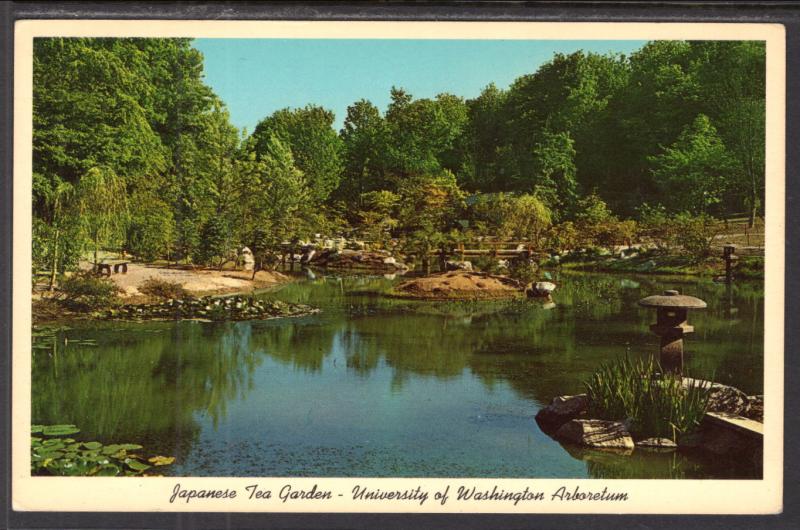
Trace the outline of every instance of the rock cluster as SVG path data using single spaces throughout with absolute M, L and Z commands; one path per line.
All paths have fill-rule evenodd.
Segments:
M 309 261 L 309 264 L 328 268 L 368 270 L 382 272 L 395 272 L 409 268 L 388 253 L 389 252 L 344 249 L 342 250 L 325 250 L 315 253 Z
M 102 316 L 108 319 L 136 320 L 151 319 L 175 320 L 188 319 L 198 319 L 219 321 L 230 320 L 241 320 L 264 319 L 305 315 L 318 312 L 315 308 L 300 304 L 292 304 L 276 300 L 272 301 L 260 299 L 250 296 L 235 295 L 226 297 L 210 297 L 179 299 L 170 299 L 160 303 L 143 305 L 131 304 L 108 310 Z
M 587 394 L 556 396 L 549 405 L 540 409 L 536 415 L 536 420 L 542 430 L 560 441 L 581 446 L 602 449 L 629 451 L 635 447 L 651 450 L 700 449 L 715 454 L 759 454 L 760 448 L 758 438 L 749 433 L 721 426 L 719 422 L 708 421 L 710 414 L 702 421 L 697 431 L 680 436 L 678 444 L 668 438 L 656 438 L 634 439 L 630 433 L 630 420 L 612 421 L 588 418 L 590 403 Z M 731 418 L 748 419 L 763 423 L 763 396 L 748 396 L 735 387 L 698 379 L 684 378 L 683 383 L 686 388 L 694 386 L 710 387 L 708 411 Z
M 465 261 L 449 260 L 445 262 L 445 271 L 456 271 L 460 270 L 465 271 L 473 271 L 473 264 L 469 261 Z

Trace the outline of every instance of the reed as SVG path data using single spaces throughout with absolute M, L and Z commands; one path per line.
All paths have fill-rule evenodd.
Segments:
M 680 437 L 696 429 L 707 410 L 711 385 L 694 385 L 687 388 L 682 383 L 682 377 L 676 374 L 664 373 L 658 363 L 651 359 L 631 359 L 627 355 L 611 362 L 602 364 L 594 374 L 584 383 L 589 398 L 591 415 L 602 419 L 628 421 L 631 434 L 636 438 L 665 437 L 677 442 Z

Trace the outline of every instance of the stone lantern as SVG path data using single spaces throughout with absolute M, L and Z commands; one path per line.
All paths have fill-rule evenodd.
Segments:
M 725 262 L 725 282 L 729 285 L 733 280 L 733 266 L 735 261 L 738 260 L 738 256 L 735 255 L 735 247 L 732 243 L 728 243 L 723 246 L 723 259 Z
M 654 307 L 657 311 L 657 322 L 650 326 L 651 331 L 660 337 L 660 363 L 663 370 L 681 373 L 683 366 L 683 336 L 694 331 L 693 326 L 687 324 L 687 313 L 690 308 L 702 309 L 707 307 L 706 302 L 692 296 L 682 295 L 676 290 L 667 290 L 661 295 L 649 296 L 640 300 L 639 305 L 646 307 Z

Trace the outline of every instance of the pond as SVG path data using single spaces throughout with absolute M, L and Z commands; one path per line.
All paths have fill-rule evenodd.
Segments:
M 389 299 L 379 295 L 397 279 L 323 276 L 305 279 L 260 296 L 320 306 L 322 313 L 295 319 L 217 323 L 195 322 L 76 322 L 57 332 L 55 341 L 34 342 L 32 384 L 32 422 L 41 424 L 74 423 L 82 429 L 82 439 L 140 443 L 154 453 L 178 457 L 164 472 L 182 476 L 299 476 L 621 478 L 756 478 L 762 472 L 751 463 L 675 453 L 661 454 L 637 450 L 629 457 L 565 447 L 543 433 L 534 421 L 535 413 L 556 395 L 582 392 L 582 383 L 601 362 L 623 355 L 643 355 L 657 351 L 657 338 L 647 330 L 655 314 L 636 305 L 638 299 L 671 287 L 708 301 L 708 309 L 689 312 L 689 320 L 697 332 L 687 338 L 689 375 L 714 378 L 753 394 L 763 393 L 763 290 L 760 283 L 726 286 L 703 280 L 571 273 L 559 276 L 554 306 L 526 300 L 499 302 L 424 302 Z

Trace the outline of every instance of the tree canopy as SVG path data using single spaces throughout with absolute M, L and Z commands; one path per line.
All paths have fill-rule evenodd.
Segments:
M 363 98 L 348 107 L 341 131 L 334 130 L 335 113 L 311 102 L 302 108 L 282 109 L 262 118 L 251 135 L 244 135 L 231 124 L 227 108 L 203 81 L 203 58 L 188 39 L 36 38 L 34 45 L 33 121 L 34 265 L 54 275 L 75 265 L 81 252 L 120 247 L 144 258 L 217 263 L 243 244 L 267 250 L 280 242 L 347 225 L 378 238 L 416 234 L 445 234 L 463 229 L 464 219 L 519 237 L 537 238 L 552 223 L 563 223 L 559 237 L 574 239 L 573 230 L 598 225 L 586 216 L 604 214 L 604 224 L 635 216 L 643 204 L 669 212 L 718 215 L 747 212 L 752 218 L 764 209 L 765 53 L 764 42 L 708 41 L 652 41 L 630 56 L 585 53 L 559 54 L 504 89 L 490 83 L 472 100 L 448 93 L 418 99 L 399 86 L 393 87 L 385 111 Z M 486 208 L 506 212 L 500 220 Z

